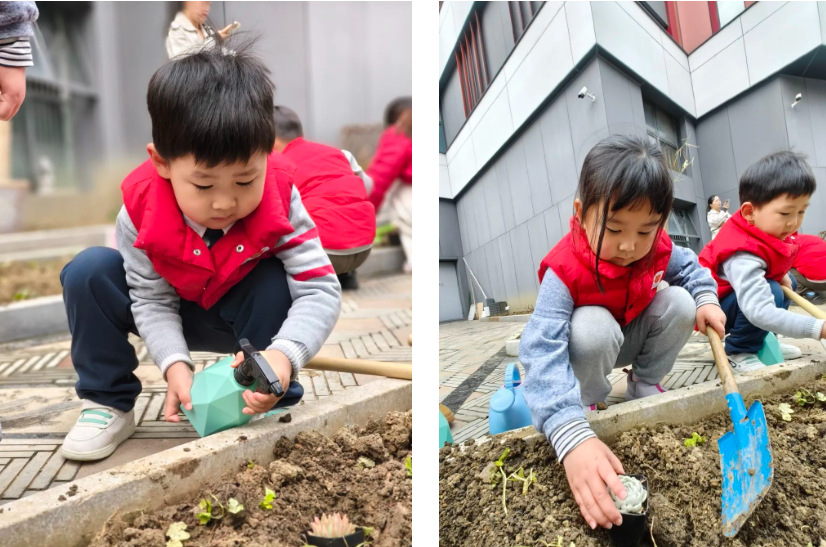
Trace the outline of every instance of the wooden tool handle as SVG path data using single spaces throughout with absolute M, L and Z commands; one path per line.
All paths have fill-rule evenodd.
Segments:
M 706 330 L 706 334 L 709 340 L 722 384 L 723 389 L 725 394 L 735 393 L 739 393 L 730 364 L 724 350 L 723 345 L 718 333 L 713 327 L 708 326 Z
M 375 375 L 393 378 L 412 380 L 412 365 L 404 363 L 371 361 L 367 360 L 334 358 L 316 356 L 310 362 L 305 365 L 306 368 L 318 370 Z
M 786 286 L 782 286 L 783 291 L 787 297 L 815 318 L 820 319 L 826 319 L 826 314 L 820 309 Z

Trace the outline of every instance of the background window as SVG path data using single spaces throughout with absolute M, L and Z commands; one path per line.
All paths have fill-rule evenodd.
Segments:
M 716 4 L 720 27 L 724 26 L 730 22 L 745 10 L 745 2 L 741 1 L 717 1 Z
M 659 145 L 666 157 L 670 166 L 680 147 L 676 119 L 663 109 L 647 101 L 643 101 L 645 117 L 648 135 L 651 142 Z
M 701 239 L 695 226 L 693 216 L 689 210 L 680 208 L 675 206 L 668 218 L 668 230 L 669 236 L 675 245 L 689 248 L 698 253 L 700 249 Z

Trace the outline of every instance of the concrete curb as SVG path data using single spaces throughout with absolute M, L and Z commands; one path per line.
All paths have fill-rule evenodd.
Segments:
M 0 254 L 30 251 L 47 248 L 53 249 L 63 247 L 79 247 L 84 248 L 94 246 L 104 246 L 114 242 L 114 236 L 115 224 L 82 227 L 0 234 Z
M 480 319 L 480 321 L 487 322 L 511 322 L 526 323 L 530 320 L 531 314 L 523 314 L 519 315 L 501 316 L 485 317 Z
M 64 332 L 68 332 L 69 328 L 67 317 L 62 295 L 54 295 L 0 306 L 0 343 Z
M 507 340 L 505 344 L 506 354 L 511 357 L 519 357 L 519 347 L 522 331 L 521 329 L 519 332 L 515 333 Z
M 52 547 L 72 547 L 87 543 L 115 511 L 120 515 L 135 510 L 151 510 L 195 496 L 204 485 L 241 468 L 249 459 L 265 466 L 274 459 L 272 451 L 276 440 L 282 436 L 293 437 L 301 431 L 316 430 L 329 435 L 343 426 L 367 424 L 368 418 L 379 418 L 391 411 L 406 411 L 412 407 L 412 383 L 407 380 L 381 379 L 342 393 L 330 399 L 291 409 L 292 421 L 284 424 L 272 417 L 175 447 L 110 470 L 95 474 L 73 482 L 77 487 L 77 495 L 67 496 L 69 485 L 54 488 L 4 505 L 0 525 L 0 547 L 29 547 L 33 545 L 48 545 Z M 58 501 L 59 495 L 65 495 L 66 501 Z
M 688 425 L 728 410 L 719 379 L 646 398 L 611 406 L 607 410 L 593 413 L 587 418 L 591 427 L 601 440 L 607 443 L 615 441 L 621 433 L 639 427 L 652 427 L 659 424 Z M 759 371 L 750 372 L 736 377 L 739 389 L 748 407 L 748 398 L 766 397 L 785 391 L 789 391 L 826 373 L 826 360 L 797 364 L 783 364 L 771 366 Z M 505 443 L 509 435 L 519 438 L 545 437 L 531 426 L 492 437 Z

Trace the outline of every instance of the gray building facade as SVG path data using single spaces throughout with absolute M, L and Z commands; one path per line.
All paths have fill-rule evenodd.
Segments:
M 823 159 L 826 154 L 826 57 L 823 52 L 826 35 L 826 2 L 756 2 L 687 56 L 642 2 L 546 2 L 536 7 L 526 30 L 510 46 L 502 67 L 486 81 L 483 67 L 470 66 L 479 74 L 477 89 L 461 54 L 488 52 L 486 39 L 478 40 L 475 52 L 462 38 L 468 29 L 485 36 L 485 13 L 498 3 L 452 3 L 452 14 L 444 15 L 440 37 L 444 49 L 456 33 L 459 55 L 445 55 L 440 89 L 443 144 L 440 157 L 440 321 L 467 318 L 469 305 L 486 297 L 509 303 L 511 310 L 531 310 L 539 290 L 538 263 L 568 230 L 578 177 L 585 155 L 595 143 L 610 134 L 637 134 L 657 142 L 669 156 L 686 143 L 684 158 L 691 162 L 682 174 L 675 171 L 675 204 L 667 227 L 674 243 L 699 251 L 711 237 L 705 217 L 709 195 L 731 200 L 732 211 L 738 207 L 738 179 L 747 166 L 769 152 L 788 148 L 806 153 L 821 186 L 826 184 Z M 811 234 L 826 229 L 826 190 L 816 192 L 802 230 Z M 786 38 L 796 40 L 781 55 L 770 51 Z M 794 37 L 787 35 L 790 22 L 800 25 Z M 448 294 L 453 287 L 461 293 L 458 299 Z M 458 26 L 455 19 L 464 17 L 465 27 Z M 479 284 L 467 274 L 467 263 Z M 791 107 L 798 92 L 803 100 Z M 579 97 L 583 87 L 592 96 Z M 463 103 L 464 96 L 478 96 Z

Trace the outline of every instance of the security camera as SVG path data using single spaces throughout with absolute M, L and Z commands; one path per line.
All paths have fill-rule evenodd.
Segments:
M 791 104 L 791 108 L 794 108 L 802 99 L 802 95 L 803 94 L 799 93 L 795 96 L 794 102 Z
M 592 98 L 591 99 L 593 103 L 595 100 L 595 96 L 591 93 L 588 92 L 587 87 L 583 87 L 579 92 L 578 94 L 578 98 L 583 99 L 586 97 Z

